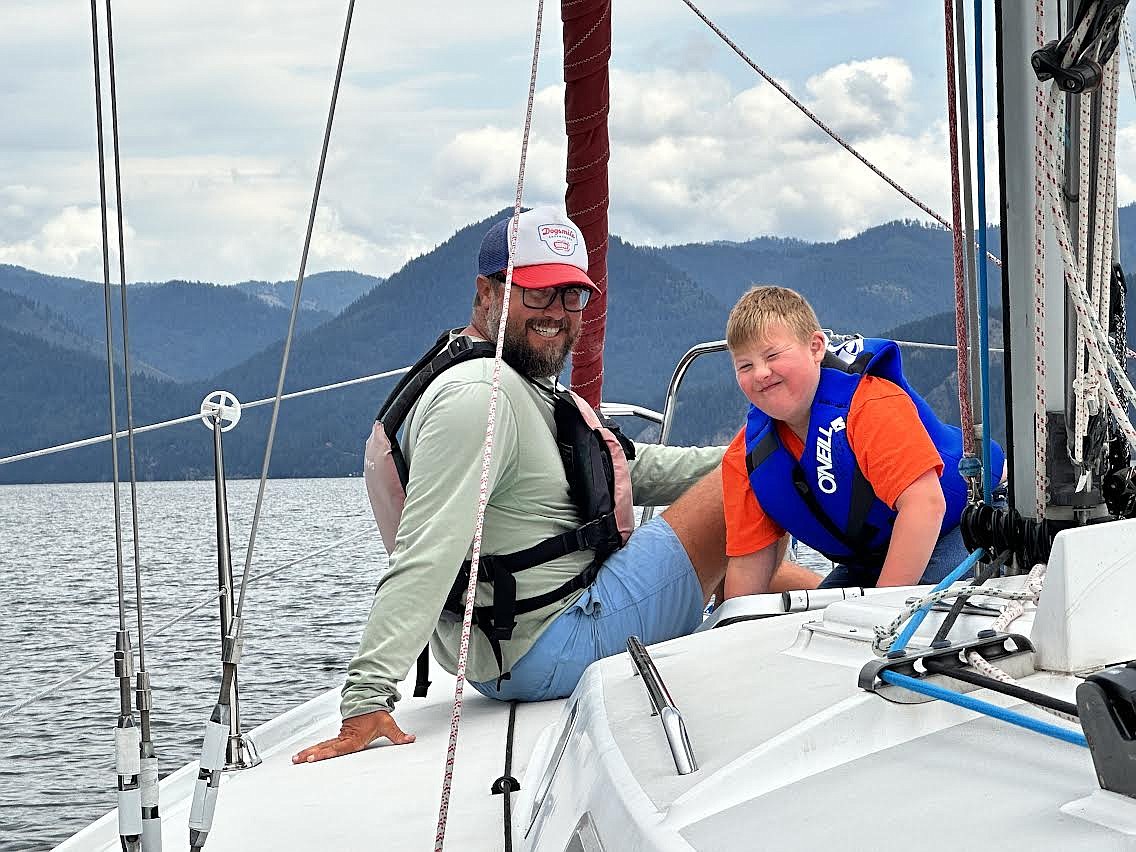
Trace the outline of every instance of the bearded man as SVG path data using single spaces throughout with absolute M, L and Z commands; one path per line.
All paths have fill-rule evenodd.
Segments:
M 587 275 L 588 253 L 582 235 L 561 208 L 540 207 L 519 215 L 508 314 L 503 320 L 511 218 L 496 223 L 482 239 L 471 324 L 450 337 L 471 346 L 497 341 L 502 320 L 505 325 L 475 610 L 467 670 L 470 683 L 485 696 L 505 700 L 541 700 L 569 695 L 590 662 L 623 651 L 633 633 L 648 644 L 687 634 L 699 624 L 707 600 L 723 580 L 726 563 L 720 462 L 724 447 L 684 448 L 616 441 L 596 423 L 596 414 L 558 385 L 557 378 L 581 329 L 581 311 L 597 288 Z M 309 762 L 357 751 L 381 736 L 397 744 L 414 741 L 392 718 L 400 683 L 427 641 L 437 662 L 456 673 L 466 588 L 482 475 L 482 462 L 494 369 L 492 357 L 472 357 L 429 372 L 405 421 L 401 451 L 406 459 L 405 500 L 388 540 L 389 568 L 382 576 L 358 652 L 349 667 L 341 705 L 343 723 L 339 737 L 302 750 L 292 761 Z M 632 491 L 635 505 L 670 505 L 628 538 L 613 527 L 615 515 L 630 517 Z M 620 493 L 621 474 L 631 481 Z M 583 491 L 600 491 L 591 502 Z

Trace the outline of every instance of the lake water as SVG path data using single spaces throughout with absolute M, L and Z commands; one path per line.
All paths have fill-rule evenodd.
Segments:
M 118 687 L 111 662 L 14 715 L 3 716 L 10 707 L 112 653 L 118 617 L 112 490 L 109 484 L 0 486 L 0 644 L 6 660 L 0 683 L 0 851 L 48 849 L 114 807 L 113 736 L 118 710 Z M 262 511 L 252 569 L 253 576 L 360 531 L 375 533 L 250 585 L 244 608 L 246 642 L 239 672 L 243 730 L 247 730 L 341 682 L 348 660 L 353 655 L 385 557 L 360 479 L 270 480 Z M 198 758 L 203 724 L 216 701 L 220 678 L 214 495 L 212 482 L 140 482 L 138 491 L 146 665 L 154 687 L 153 734 L 163 776 Z M 242 573 L 257 486 L 255 480 L 229 484 L 234 574 Z M 123 489 L 128 628 L 135 636 L 134 578 L 127 483 Z M 210 603 L 160 636 L 149 634 L 204 600 Z
M 110 660 L 119 623 L 112 492 L 110 484 L 0 486 L 0 643 L 7 664 L 0 682 L 0 851 L 47 850 L 116 806 L 113 739 L 118 710 L 118 683 Z M 270 480 L 263 506 L 251 574 L 255 576 L 359 532 L 362 538 L 251 584 L 244 606 L 245 647 L 239 670 L 242 728 L 246 731 L 341 682 L 364 623 L 385 557 L 360 479 Z M 146 664 L 154 688 L 153 735 L 163 776 L 200 757 L 202 727 L 216 700 L 221 679 L 213 482 L 141 482 L 138 487 Z M 246 480 L 229 483 L 232 556 L 238 583 L 243 566 L 258 483 Z M 122 490 L 128 628 L 135 637 L 134 576 L 128 483 Z M 101 659 L 105 661 L 91 673 L 11 716 L 4 711 Z M 208 604 L 160 635 L 155 632 L 197 604 Z

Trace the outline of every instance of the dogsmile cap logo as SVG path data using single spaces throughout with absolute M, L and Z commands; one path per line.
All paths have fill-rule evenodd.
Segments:
M 575 229 L 559 224 L 545 224 L 538 227 L 539 237 L 553 252 L 562 257 L 571 257 L 575 252 L 579 237 Z

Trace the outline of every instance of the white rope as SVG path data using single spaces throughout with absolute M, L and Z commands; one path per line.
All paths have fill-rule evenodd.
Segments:
M 1034 380 L 1034 466 L 1035 472 L 1034 517 L 1040 521 L 1044 516 L 1047 499 L 1048 481 L 1045 451 L 1048 440 L 1046 385 L 1045 326 L 1045 209 L 1046 147 L 1049 143 L 1050 135 L 1046 130 L 1057 126 L 1053 100 L 1045 98 L 1044 87 L 1038 85 L 1035 89 L 1034 177 L 1035 181 L 1035 195 L 1033 233 L 1035 249 L 1034 256 L 1034 299 L 1033 310 L 1035 375 Z M 1035 0 L 1035 45 L 1040 49 L 1046 42 L 1044 27 L 1044 2 Z
M 968 662 L 982 674 L 1008 684 L 1018 684 L 1017 680 L 1004 670 L 989 662 L 976 651 L 971 651 L 967 656 Z M 1005 607 L 1002 613 L 990 627 L 997 633 L 1005 633 L 1013 622 L 1025 612 L 1027 601 L 1014 601 Z M 1036 606 L 1043 588 L 1047 567 L 1046 563 L 1038 563 L 1031 570 L 1027 578 L 1026 589 L 1034 594 L 1032 602 Z M 1075 723 L 1080 720 L 1075 716 L 1048 708 L 1040 708 L 1059 718 Z
M 1033 599 L 1033 593 L 1028 590 L 1017 591 L 977 585 L 957 586 L 929 593 L 921 598 L 912 599 L 887 626 L 879 625 L 874 626 L 875 637 L 872 646 L 874 652 L 879 655 L 885 655 L 890 648 L 903 625 L 920 609 L 927 605 L 932 605 L 947 599 L 963 596 L 998 598 L 1014 601 Z
M 1092 175 L 1090 163 L 1092 104 L 1095 96 L 1092 92 L 1085 92 L 1080 96 L 1079 133 L 1079 186 L 1077 199 L 1077 269 L 1081 280 L 1089 280 L 1089 234 L 1090 210 L 1089 199 Z M 1071 460 L 1076 466 L 1082 463 L 1084 439 L 1087 431 L 1088 417 L 1087 404 L 1086 360 L 1084 334 L 1079 324 L 1075 333 L 1075 353 L 1073 386 L 1075 402 L 1073 438 L 1070 455 Z M 1095 278 L 1095 266 L 1091 278 Z
M 1136 433 L 1127 414 L 1126 405 L 1136 402 L 1136 392 L 1112 350 L 1111 345 L 1099 322 L 1099 310 L 1094 308 L 1086 292 L 1082 271 L 1073 252 L 1069 224 L 1064 208 L 1064 193 L 1058 177 L 1063 171 L 1063 145 L 1059 136 L 1063 121 L 1064 93 L 1053 83 L 1044 107 L 1045 120 L 1036 123 L 1039 133 L 1044 133 L 1044 142 L 1035 148 L 1036 182 L 1039 193 L 1035 215 L 1035 228 L 1040 220 L 1044 224 L 1044 197 L 1049 196 L 1049 206 L 1055 225 L 1057 243 L 1062 256 L 1066 289 L 1071 295 L 1077 321 L 1077 327 L 1088 354 L 1092 371 L 1089 375 L 1097 382 L 1118 425 L 1132 448 L 1136 450 Z M 1042 312 L 1043 263 L 1035 260 L 1035 311 Z M 1044 441 L 1038 440 L 1035 449 L 1035 461 L 1044 467 Z M 1124 395 L 1127 403 L 1122 406 L 1109 375 L 1111 371 Z M 1034 330 L 1038 352 L 1043 342 L 1043 329 L 1039 324 Z M 1045 415 L 1035 407 L 1035 426 L 1040 430 Z M 1044 492 L 1039 488 L 1038 517 L 1042 517 Z M 1037 398 L 1044 399 L 1044 384 L 1038 381 Z M 1037 255 L 1043 255 L 1043 241 L 1036 239 Z M 1087 390 L 1087 382 L 1081 382 L 1081 391 Z M 1037 34 L 1042 37 L 1040 21 Z M 1038 102 L 1042 90 L 1038 88 Z
M 454 699 L 435 841 L 435 852 L 443 852 L 454 765 L 463 704 L 463 696 L 468 659 L 485 513 L 489 496 L 489 475 L 492 458 L 506 325 L 508 320 L 517 233 L 522 204 L 526 159 L 530 135 L 538 67 L 544 0 L 539 0 L 538 4 L 531 69 L 513 215 L 509 233 L 509 251 L 502 307 L 498 328 L 480 478 L 477 510 L 456 675 Z

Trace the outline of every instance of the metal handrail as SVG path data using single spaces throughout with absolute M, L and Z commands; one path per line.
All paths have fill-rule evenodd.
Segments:
M 727 343 L 724 339 L 697 344 L 691 348 L 679 359 L 669 384 L 663 410 L 659 444 L 666 444 L 669 438 L 677 406 L 675 402 L 678 390 L 689 368 L 696 359 L 704 355 L 728 350 Z M 951 344 L 939 344 L 911 341 L 895 340 L 897 344 L 904 347 L 940 350 L 954 350 L 958 346 Z M 829 337 L 837 339 L 850 336 L 833 333 L 829 330 L 825 330 Z M 1003 352 L 1000 348 L 991 347 L 991 352 Z
M 627 416 L 636 416 L 660 425 L 663 421 L 663 415 L 657 411 L 637 405 L 614 402 L 601 402 L 600 413 L 606 417 Z
M 659 715 L 678 775 L 687 775 L 698 770 L 698 764 L 692 748 L 682 714 L 675 705 L 660 675 L 642 641 L 633 635 L 627 638 L 627 649 L 633 663 L 642 679 L 653 708 L 652 715 Z

